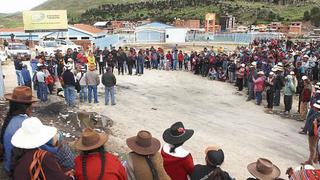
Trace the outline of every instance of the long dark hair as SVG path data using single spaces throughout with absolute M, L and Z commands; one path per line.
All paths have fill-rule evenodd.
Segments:
M 175 144 L 171 145 L 170 149 L 170 153 L 175 153 L 175 149 L 183 145 L 185 143 L 178 143 L 180 144 Z
M 148 156 L 144 156 L 148 165 L 150 169 L 152 174 L 153 180 L 159 180 L 158 172 L 157 171 L 152 161 L 152 160 L 151 156 L 147 155 Z
M 223 180 L 225 179 L 222 169 L 220 167 L 216 167 L 211 173 L 210 171 L 210 174 L 207 180 Z
M 93 153 L 97 153 L 98 151 L 100 155 L 101 165 L 100 174 L 98 180 L 102 180 L 104 175 L 105 163 L 105 150 L 103 146 L 102 146 L 98 148 L 93 150 L 87 151 L 83 151 L 82 158 L 82 172 L 84 180 L 88 180 L 86 168 L 86 162 L 88 154 Z
M 31 105 L 33 103 L 21 103 L 10 101 L 9 104 L 9 112 L 8 112 L 1 129 L 0 140 L 1 144 L 3 144 L 4 140 L 3 138 L 4 136 L 5 131 L 11 120 L 13 116 L 15 116 L 21 114 L 26 114 L 28 109 Z

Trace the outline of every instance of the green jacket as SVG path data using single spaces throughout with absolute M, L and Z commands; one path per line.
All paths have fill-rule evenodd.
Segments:
M 289 75 L 285 78 L 285 80 L 284 95 L 291 96 L 295 94 L 296 90 L 296 89 L 293 83 L 292 77 L 293 76 Z

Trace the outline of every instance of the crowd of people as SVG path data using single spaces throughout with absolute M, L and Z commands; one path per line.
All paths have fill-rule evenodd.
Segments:
M 132 136 L 125 141 L 131 151 L 127 154 L 126 159 L 122 160 L 104 149 L 108 140 L 108 136 L 105 132 L 100 133 L 90 128 L 86 128 L 75 142 L 74 147 L 79 153 L 76 155 L 71 149 L 68 144 L 64 142 L 60 133 L 55 127 L 45 125 L 37 118 L 32 116 L 32 106 L 38 100 L 32 94 L 31 88 L 24 86 L 17 86 L 12 93 L 4 95 L 9 102 L 10 108 L 1 130 L 1 134 L 0 138 L 3 149 L 4 167 L 8 175 L 16 180 L 27 179 L 67 179 L 90 180 L 98 179 L 123 180 L 129 179 L 134 180 L 171 180 L 229 180 L 234 179 L 230 174 L 221 168 L 225 158 L 224 151 L 217 145 L 207 147 L 204 152 L 206 164 L 200 164 L 194 165 L 192 154 L 188 150 L 184 148 L 184 144 L 193 137 L 194 130 L 185 128 L 183 122 L 176 122 L 163 131 L 162 137 L 165 143 L 161 145 L 160 141 L 152 135 L 149 131 L 143 130 L 139 131 L 136 136 Z M 262 180 L 273 179 L 280 179 L 280 169 L 269 160 L 264 158 L 258 158 L 256 162 L 249 163 L 247 167 L 249 173 L 253 176 L 247 179 L 258 179 Z M 291 169 L 290 176 L 295 177 L 298 172 Z M 318 172 L 314 169 L 313 173 Z M 309 167 L 306 171 L 310 171 Z
M 47 102 L 49 93 L 62 91 L 68 106 L 76 106 L 76 94 L 78 90 L 80 103 L 99 103 L 97 91 L 100 81 L 105 87 L 105 105 L 109 105 L 109 93 L 111 97 L 111 104 L 116 105 L 114 96 L 116 79 L 113 73 L 117 68 L 117 75 L 143 75 L 145 69 L 156 70 L 188 71 L 208 79 L 233 83 L 240 92 L 247 88 L 248 101 L 255 100 L 256 105 L 262 105 L 265 92 L 267 113 L 274 113 L 274 107 L 280 106 L 282 98 L 284 106 L 283 113 L 289 117 L 292 112 L 294 95 L 299 97 L 299 103 L 297 110 L 300 115 L 300 120 L 305 120 L 305 124 L 300 133 L 308 135 L 308 139 L 310 155 L 307 161 L 303 162 L 303 168 L 287 171 L 292 179 L 297 179 L 297 174 L 319 174 L 319 170 L 304 167 L 318 163 L 319 135 L 318 128 L 320 124 L 320 89 L 319 76 L 320 42 L 294 42 L 290 40 L 256 40 L 247 47 L 239 47 L 234 51 L 227 52 L 220 48 L 216 50 L 205 48 L 201 51 L 182 52 L 177 45 L 166 53 L 162 48 L 138 49 L 130 48 L 106 49 L 102 50 L 94 47 L 87 52 L 69 49 L 64 56 L 59 52 L 49 57 L 44 53 L 36 51 L 36 56 L 30 61 L 33 77 L 18 56 L 14 61 L 19 87 L 15 89 L 14 93 L 30 92 L 31 89 L 21 90 L 27 86 L 37 89 L 37 98 L 42 102 Z M 107 136 L 89 129 L 85 130 L 80 139 L 76 144 L 78 150 L 82 152 L 77 158 L 73 159 L 68 147 L 64 146 L 62 154 L 70 154 L 59 158 L 59 152 L 53 147 L 46 149 L 41 146 L 52 146 L 53 140 L 48 141 L 31 148 L 33 151 L 28 151 L 12 140 L 17 129 L 22 129 L 25 121 L 30 119 L 29 109 L 34 99 L 27 102 L 15 101 L 13 97 L 7 97 L 10 102 L 10 111 L 2 129 L 2 140 L 5 148 L 6 170 L 14 173 L 10 158 L 15 147 L 21 149 L 23 153 L 29 152 L 28 162 L 32 161 L 32 156 L 46 159 L 48 152 L 56 156 L 62 169 L 67 169 L 60 175 L 74 176 L 78 179 L 104 179 L 109 171 L 111 179 L 188 179 L 233 179 L 230 175 L 219 167 L 224 162 L 224 153 L 218 146 L 208 147 L 206 151 L 206 165 L 198 165 L 194 166 L 191 154 L 181 146 L 194 134 L 192 130 L 185 129 L 181 122 L 176 123 L 163 133 L 163 140 L 167 143 L 161 147 L 160 142 L 147 131 L 140 131 L 137 136 L 127 139 L 127 145 L 133 151 L 128 154 L 128 160 L 122 164 L 116 157 L 106 152 L 102 145 L 107 141 Z M 280 175 L 280 170 L 271 161 L 260 157 L 256 162 L 248 165 L 249 172 L 257 179 L 277 179 Z M 54 141 L 55 145 L 59 144 L 59 136 L 55 135 L 58 140 Z M 45 126 L 37 119 L 39 126 Z M 41 172 L 43 177 L 48 170 L 47 170 Z M 85 146 L 94 144 L 94 148 Z M 68 161 L 62 158 L 69 157 Z M 16 122 L 10 126 L 11 121 Z M 11 131 L 6 136 L 6 131 Z M 107 163 L 112 162 L 113 166 Z M 94 140 L 98 142 L 90 142 Z

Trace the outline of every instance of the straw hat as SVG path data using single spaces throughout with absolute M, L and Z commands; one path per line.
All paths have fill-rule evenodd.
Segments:
M 262 180 L 272 180 L 278 178 L 280 175 L 280 169 L 271 162 L 270 160 L 262 158 L 258 158 L 257 162 L 250 163 L 247 167 L 248 171 L 255 177 Z
M 185 129 L 183 123 L 181 122 L 176 122 L 169 128 L 164 131 L 163 136 L 164 141 L 170 144 L 178 144 L 182 143 L 186 141 L 192 137 L 194 133 L 194 130 L 189 129 Z
M 32 93 L 32 89 L 30 87 L 24 86 L 19 86 L 15 88 L 14 87 L 13 93 L 11 93 L 5 94 L 5 96 L 6 100 L 19 103 L 33 103 L 39 101 L 34 97 L 33 97 Z
M 137 136 L 132 137 L 127 139 L 126 142 L 126 143 L 130 149 L 138 154 L 143 155 L 150 155 L 154 154 L 159 151 L 159 150 L 161 146 L 160 141 L 157 139 L 152 137 L 151 133 L 147 131 L 139 131 L 137 135 Z
M 260 71 L 256 74 L 260 75 L 264 75 L 264 72 L 262 71 Z
M 22 122 L 22 126 L 16 132 L 13 136 L 11 140 L 12 145 L 18 148 L 27 149 L 33 149 L 41 146 L 45 144 L 49 141 L 56 135 L 57 131 L 58 130 L 54 127 L 43 125 L 41 121 L 37 118 L 36 117 L 33 117 L 26 119 Z
M 79 139 L 75 142 L 75 148 L 81 151 L 86 151 L 96 149 L 102 146 L 107 142 L 108 138 L 107 134 L 103 133 L 99 133 L 95 131 L 90 128 L 86 128 Z

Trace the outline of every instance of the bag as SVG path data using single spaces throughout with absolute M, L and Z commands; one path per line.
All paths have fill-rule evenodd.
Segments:
M 299 170 L 299 171 L 294 173 L 290 178 L 290 180 L 319 180 L 320 178 L 320 170 L 309 170 L 309 169 L 307 170 L 303 168 L 304 169 Z
M 47 151 L 42 150 L 38 150 L 34 152 L 33 159 L 29 167 L 29 172 L 31 179 L 32 180 L 46 180 L 46 178 L 44 172 L 42 168 L 42 161 L 47 152 Z
M 81 89 L 80 82 L 84 74 L 83 72 L 79 80 L 76 80 L 76 83 L 75 88 L 77 91 L 77 93 L 79 93 Z
M 53 84 L 54 84 L 54 78 L 50 75 L 46 77 L 45 80 L 46 85 Z

